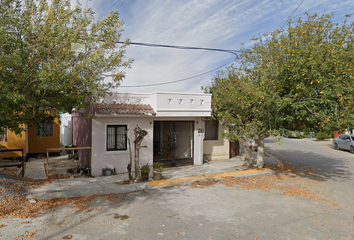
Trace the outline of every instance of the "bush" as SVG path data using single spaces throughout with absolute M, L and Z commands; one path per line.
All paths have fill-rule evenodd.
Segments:
M 155 171 L 162 172 L 163 170 L 163 165 L 165 165 L 161 162 L 154 162 L 153 164 L 153 168 Z
M 140 170 L 142 175 L 145 174 L 149 174 L 150 172 L 150 168 L 149 163 L 145 163 L 147 164 L 141 164 Z
M 319 141 L 323 141 L 324 140 L 332 137 L 332 135 L 328 133 L 324 132 L 320 132 L 322 131 L 318 132 L 317 132 L 315 136 L 317 140 L 318 139 Z

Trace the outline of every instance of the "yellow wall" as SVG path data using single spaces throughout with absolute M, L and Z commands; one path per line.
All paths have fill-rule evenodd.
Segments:
M 221 137 L 222 132 L 226 130 L 226 128 L 219 123 L 218 130 L 219 131 L 218 136 L 218 140 L 204 140 L 203 143 L 203 158 L 209 160 L 222 160 L 229 159 L 229 143 L 228 139 L 225 139 Z
M 25 131 L 22 132 L 22 136 L 18 135 L 17 135 L 13 132 L 8 130 L 8 137 L 7 142 L 0 142 L 1 147 L 2 146 L 4 146 L 8 149 L 18 149 L 23 148 L 23 154 L 26 155 L 26 135 Z M 5 152 L 4 154 L 4 158 L 13 157 L 21 157 L 22 155 L 22 153 L 18 151 L 14 152 Z
M 28 130 L 28 153 L 46 153 L 46 149 L 49 148 L 59 148 L 60 146 L 60 126 L 57 118 L 54 125 L 53 126 L 53 136 L 49 137 L 45 137 L 37 138 L 36 133 L 36 128 L 34 127 L 29 127 Z M 50 151 L 53 152 L 55 151 Z

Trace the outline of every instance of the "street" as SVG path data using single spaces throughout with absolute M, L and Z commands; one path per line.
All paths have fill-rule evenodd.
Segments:
M 71 203 L 47 210 L 34 218 L 21 219 L 15 218 L 0 219 L 1 239 L 19 239 L 29 237 L 36 239 L 256 239 L 354 239 L 353 163 L 354 157 L 349 152 L 332 150 L 329 141 L 320 142 L 309 139 L 281 139 L 284 144 L 280 145 L 268 138 L 265 145 L 267 151 L 283 161 L 296 167 L 299 171 L 283 172 L 277 174 L 253 177 L 226 178 L 222 180 L 208 180 L 195 183 L 190 182 L 182 184 L 165 186 L 113 196 L 102 196 L 86 202 L 83 207 L 76 207 Z

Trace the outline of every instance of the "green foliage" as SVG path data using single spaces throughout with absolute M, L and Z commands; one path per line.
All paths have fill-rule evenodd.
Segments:
M 238 69 L 234 66 L 231 66 L 226 69 L 219 72 L 217 76 L 213 79 L 208 86 L 203 87 L 204 92 L 212 93 L 212 102 L 213 118 L 219 120 L 227 127 L 228 131 L 223 133 L 223 137 L 233 140 L 241 141 L 242 145 L 247 145 L 248 140 L 258 137 L 270 132 L 270 129 L 275 129 L 274 120 L 275 113 L 274 112 L 276 104 L 274 101 L 258 89 L 258 83 Z
M 161 162 L 154 162 L 153 164 L 153 168 L 155 171 L 162 172 L 163 170 L 163 165 L 165 165 Z
M 147 164 L 143 164 L 140 166 L 140 170 L 142 175 L 145 174 L 146 174 L 150 173 L 151 165 L 150 167 L 148 162 Z
M 213 94 L 212 101 L 213 117 L 224 123 L 230 129 L 222 136 L 235 140 L 241 140 L 241 143 L 248 139 L 256 138 L 265 134 L 269 134 L 275 129 L 292 129 L 298 138 L 307 137 L 307 134 L 303 135 L 304 129 L 327 132 L 349 128 L 354 122 L 354 78 L 353 74 L 354 66 L 353 54 L 354 50 L 354 22 L 348 23 L 347 18 L 340 24 L 332 22 L 333 15 L 305 14 L 304 18 L 300 18 L 295 21 L 289 20 L 287 30 L 277 30 L 252 38 L 254 45 L 250 50 L 243 48 L 239 58 L 238 67 L 232 66 L 220 72 L 203 90 Z
M 320 131 L 321 132 L 317 132 L 315 136 L 317 140 L 318 139 L 320 141 L 322 141 L 329 138 L 332 138 L 332 134 Z
M 339 24 L 332 22 L 333 15 L 327 15 L 305 14 L 305 17 L 295 21 L 289 20 L 287 30 L 276 30 L 254 38 L 254 47 L 248 50 L 244 48 L 241 57 L 241 68 L 252 81 L 258 82 L 258 87 L 254 90 L 262 92 L 269 98 L 273 99 L 278 103 L 273 107 L 277 108 L 276 119 L 279 127 L 296 130 L 309 129 L 330 131 L 346 129 L 354 122 L 353 108 L 354 109 L 353 93 L 354 78 L 353 74 L 354 64 L 353 58 L 354 30 L 354 22 L 348 23 L 347 19 Z
M 71 7 L 70 0 L 37 1 L 33 0 L 0 0 L 0 93 L 0 126 L 7 127 L 19 134 L 25 123 L 36 127 L 36 122 L 44 122 L 51 123 L 55 117 L 59 117 L 59 111 L 72 112 L 73 108 L 77 110 L 88 107 L 90 103 L 105 95 L 124 78 L 124 69 L 130 66 L 131 60 L 124 61 L 124 51 L 126 44 L 117 47 L 116 42 L 121 38 L 123 22 L 119 19 L 117 10 L 111 12 L 102 19 L 94 22 L 94 12 L 90 9 L 85 9 L 79 4 Z M 108 73 L 112 78 L 112 83 L 103 83 L 104 73 Z
M 72 159 L 77 160 L 79 159 L 79 155 L 76 153 L 72 155 Z

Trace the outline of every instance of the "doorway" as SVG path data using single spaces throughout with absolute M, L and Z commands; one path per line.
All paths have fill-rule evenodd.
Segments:
M 240 149 L 239 142 L 237 141 L 231 142 L 230 140 L 229 151 L 229 158 L 230 158 L 234 157 L 240 154 Z
M 162 162 L 164 165 L 164 167 L 170 167 L 190 165 L 194 164 L 194 121 L 154 121 L 153 146 L 153 162 Z

